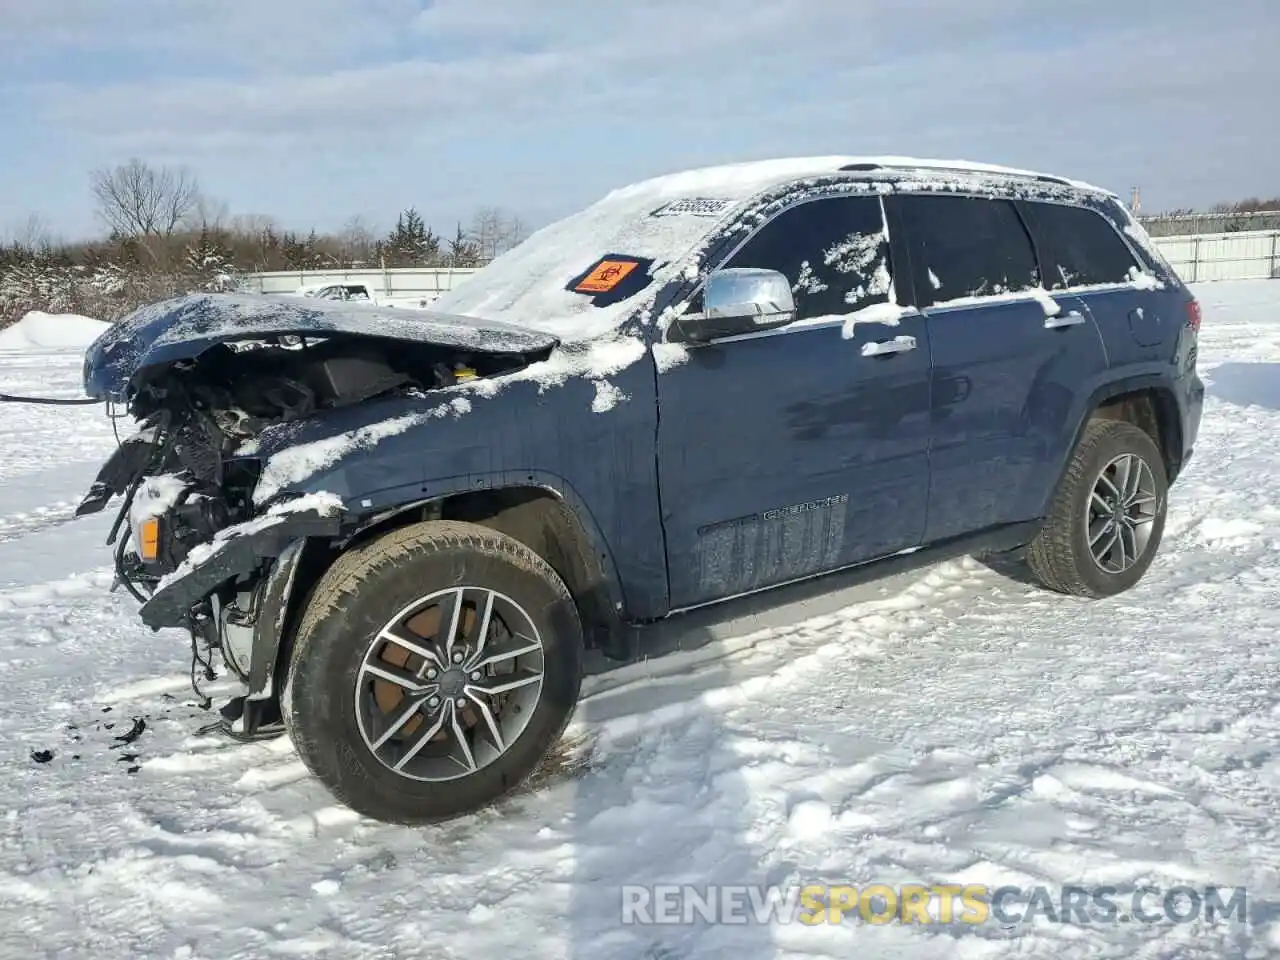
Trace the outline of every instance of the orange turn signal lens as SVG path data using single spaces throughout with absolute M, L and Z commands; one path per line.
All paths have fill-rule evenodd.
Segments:
M 160 522 L 158 518 L 153 517 L 145 520 L 142 524 L 139 531 L 139 547 L 141 559 L 148 562 L 154 561 L 158 558 L 160 541 Z

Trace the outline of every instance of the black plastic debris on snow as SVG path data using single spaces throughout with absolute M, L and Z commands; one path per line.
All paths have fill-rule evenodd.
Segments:
M 134 717 L 128 731 L 112 737 L 111 749 L 126 746 L 137 740 L 147 730 L 147 717 Z M 116 757 L 117 761 L 132 764 L 126 771 L 131 774 L 139 772 L 141 766 L 137 762 L 142 755 L 134 752 L 125 752 Z M 73 723 L 67 723 L 64 728 L 64 735 L 69 742 L 75 744 L 83 744 L 83 736 L 79 726 Z M 38 764 L 46 764 L 52 762 L 56 756 L 55 750 L 40 749 L 31 751 L 31 760 Z M 110 730 L 116 726 L 114 722 L 95 722 L 89 727 Z M 69 760 L 79 761 L 81 757 L 80 753 L 70 754 Z M 102 709 L 104 713 L 109 712 L 112 708 L 108 706 Z
M 124 744 L 128 744 L 133 742 L 146 730 L 146 720 L 143 718 L 134 718 L 132 726 L 127 732 L 114 738 L 115 741 Z

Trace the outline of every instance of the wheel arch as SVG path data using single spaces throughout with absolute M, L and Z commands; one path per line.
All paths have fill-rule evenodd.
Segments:
M 1062 450 L 1055 479 L 1041 508 L 1042 515 L 1048 510 L 1063 482 L 1073 453 L 1077 448 L 1090 422 L 1098 419 L 1127 421 L 1133 423 L 1149 435 L 1160 451 L 1170 485 L 1181 470 L 1182 431 L 1176 395 L 1167 378 L 1156 373 L 1114 380 L 1097 386 L 1084 402 L 1069 443 Z
M 1181 467 L 1180 453 L 1182 449 L 1181 425 L 1174 393 L 1167 385 L 1154 384 L 1107 394 L 1094 404 L 1090 419 L 1122 420 L 1132 423 L 1147 433 L 1160 450 L 1169 482 L 1174 480 Z
M 296 627 L 316 584 L 340 555 L 409 524 L 435 519 L 469 522 L 512 536 L 540 555 L 562 577 L 580 612 L 587 647 L 609 651 L 623 649 L 625 625 L 625 599 L 612 555 L 589 511 L 568 488 L 527 482 L 479 489 L 464 489 L 406 501 L 368 516 L 341 541 L 310 540 L 302 551 L 293 587 L 287 599 L 275 658 L 276 676 L 285 677 Z

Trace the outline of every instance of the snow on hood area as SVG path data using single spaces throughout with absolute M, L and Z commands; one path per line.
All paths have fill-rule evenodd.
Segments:
M 51 314 L 32 310 L 16 323 L 0 331 L 0 350 L 86 349 L 112 324 L 87 317 L 71 314 Z
M 423 310 L 408 311 L 359 303 L 248 294 L 192 294 L 148 305 L 125 318 L 93 344 L 87 355 L 86 390 L 95 396 L 121 396 L 136 372 L 142 368 L 195 357 L 216 344 L 286 335 L 318 337 L 333 334 L 347 334 L 434 344 L 479 352 L 502 353 L 536 352 L 550 348 L 555 339 L 545 334 L 496 321 L 482 321 Z
M 1280 345 L 1280 280 L 1193 284 L 1203 309 L 1198 364 L 1208 388 L 1196 453 L 1172 489 L 1162 549 L 1135 589 L 1105 601 L 1079 601 L 1030 586 L 995 558 L 955 560 L 866 585 L 831 613 L 796 613 L 718 648 L 646 662 L 656 678 L 600 693 L 592 677 L 558 756 L 513 797 L 476 815 L 414 830 L 362 820 L 332 798 L 308 773 L 287 738 L 247 746 L 196 733 L 213 718 L 190 691 L 190 637 L 140 625 L 136 601 L 111 587 L 110 511 L 69 522 L 73 506 L 115 445 L 110 424 L 95 407 L 15 407 L 0 414 L 0 767 L 0 954 L 25 958 L 504 958 L 536 960 L 1003 960 L 1221 960 L 1280 956 L 1280 524 Z M 807 924 L 793 911 L 753 916 L 752 900 L 794 898 L 804 885 L 978 884 L 1022 890 L 984 923 L 865 922 L 853 911 L 840 923 Z M 16 392 L 75 393 L 81 378 L 77 354 L 10 351 L 0 355 L 0 381 Z M 1168 891 L 1244 888 L 1247 914 L 1169 920 L 1161 902 Z M 1155 922 L 1125 922 L 1062 900 L 1077 887 L 1112 888 L 1117 913 L 1129 916 L 1135 899 Z M 239 691 L 225 675 L 206 689 L 218 699 Z M 637 911 L 622 919 L 631 886 Z M 698 896 L 719 916 L 704 920 Z

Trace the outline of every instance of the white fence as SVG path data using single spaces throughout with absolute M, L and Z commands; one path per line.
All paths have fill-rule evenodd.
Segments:
M 1280 278 L 1280 230 L 1270 230 L 1152 238 L 1155 244 L 1185 282 L 1246 279 Z
M 246 286 L 250 291 L 266 294 L 293 293 L 303 286 L 331 283 L 363 283 L 382 299 L 432 298 L 455 287 L 481 268 L 443 268 L 415 268 L 280 271 L 250 274 L 245 277 Z
M 1280 278 L 1280 230 L 1156 237 L 1152 240 L 1185 282 L 1244 279 Z M 365 283 L 382 299 L 432 298 L 455 287 L 483 268 L 396 268 L 340 271 L 285 271 L 251 274 L 246 277 L 248 288 L 256 292 L 274 294 L 294 292 L 301 286 L 340 282 Z

